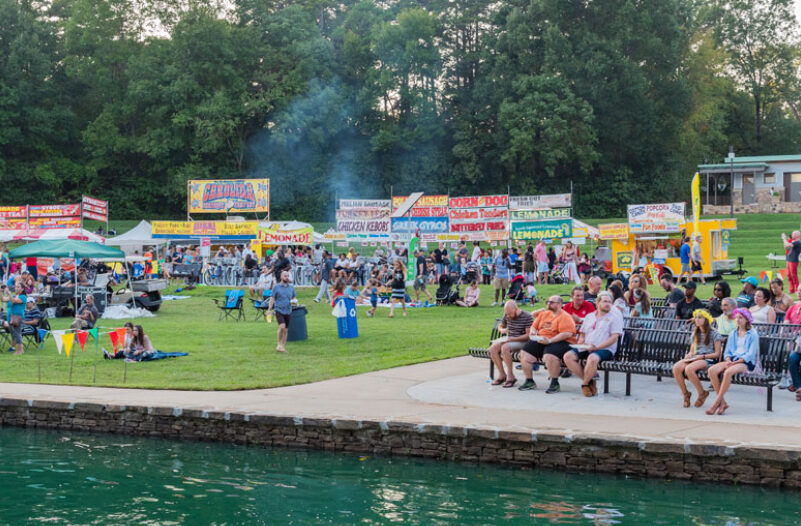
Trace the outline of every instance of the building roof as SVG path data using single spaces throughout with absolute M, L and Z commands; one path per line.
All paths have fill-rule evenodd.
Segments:
M 704 173 L 729 173 L 734 167 L 734 171 L 740 172 L 745 171 L 755 171 L 762 172 L 769 168 L 769 164 L 765 163 L 743 162 L 738 162 L 737 159 L 734 163 L 716 164 L 707 164 L 698 166 L 699 172 Z
M 777 162 L 801 162 L 801 153 L 798 154 L 790 155 L 755 156 L 735 157 L 735 164 L 739 162 L 749 163 L 750 162 L 766 163 Z M 722 162 L 727 163 L 729 159 L 724 159 Z

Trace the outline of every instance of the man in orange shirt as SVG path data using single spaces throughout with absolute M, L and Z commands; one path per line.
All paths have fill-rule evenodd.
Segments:
M 565 353 L 571 349 L 570 345 L 576 342 L 575 334 L 576 326 L 571 316 L 564 312 L 562 306 L 563 302 L 560 296 L 554 295 L 546 301 L 547 309 L 540 312 L 535 319 L 531 327 L 531 340 L 521 350 L 520 358 L 526 381 L 518 390 L 531 390 L 537 388 L 533 378 L 533 364 L 543 359 L 550 377 L 550 385 L 546 392 L 548 394 L 559 392 L 560 386 L 558 381 L 562 359 Z

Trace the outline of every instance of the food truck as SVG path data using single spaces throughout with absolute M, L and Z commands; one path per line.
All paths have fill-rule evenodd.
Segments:
M 667 204 L 629 205 L 628 223 L 604 224 L 599 225 L 599 238 L 608 242 L 611 254 L 611 272 L 640 270 L 653 267 L 660 275 L 664 269 L 676 276 L 681 274 L 680 252 L 683 234 L 691 238 L 690 245 L 694 243 L 695 234 L 693 221 L 686 221 L 684 215 L 684 203 L 665 203 Z M 729 258 L 730 233 L 736 229 L 736 218 L 698 220 L 698 232 L 702 236 L 701 251 L 703 260 L 702 271 L 706 278 L 719 276 L 736 268 L 736 260 Z

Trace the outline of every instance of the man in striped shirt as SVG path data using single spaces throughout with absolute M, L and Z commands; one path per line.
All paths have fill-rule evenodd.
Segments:
M 501 385 L 505 388 L 510 388 L 515 385 L 514 366 L 511 353 L 520 349 L 529 341 L 529 329 L 533 322 L 533 318 L 531 314 L 520 309 L 514 300 L 508 300 L 504 307 L 504 315 L 499 326 L 499 331 L 506 336 L 494 341 L 490 347 L 490 356 L 499 374 L 491 385 Z

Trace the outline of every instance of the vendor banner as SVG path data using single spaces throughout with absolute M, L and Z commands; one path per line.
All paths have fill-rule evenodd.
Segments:
M 505 207 L 496 207 L 494 208 L 475 208 L 453 209 L 449 210 L 448 216 L 451 224 L 458 223 L 464 223 L 481 222 L 489 220 L 494 220 L 504 222 L 509 216 L 509 210 Z
M 20 219 L 25 220 L 27 217 L 27 206 L 0 206 L 0 219 Z
M 258 238 L 262 244 L 273 245 L 313 245 L 313 227 L 310 226 L 296 229 L 282 229 L 279 224 L 274 224 L 268 227 L 259 227 L 258 232 Z
M 380 209 L 382 208 L 350 208 L 346 209 L 340 209 L 336 210 L 336 220 L 363 220 L 388 219 L 390 214 L 390 209 L 388 208 Z
M 549 221 L 525 222 L 512 222 L 511 226 L 512 240 L 519 240 L 559 239 L 572 237 L 572 220 L 547 220 Z
M 269 212 L 269 179 L 238 179 L 236 180 L 190 180 L 187 184 L 188 213 L 208 213 Z
M 599 238 L 602 240 L 627 239 L 629 235 L 629 225 L 626 223 L 617 223 L 613 224 L 601 224 L 598 226 L 599 230 Z
M 628 205 L 628 216 L 629 232 L 636 233 L 679 232 L 685 220 L 685 203 L 679 203 L 648 204 L 644 205 Z
M 423 195 L 415 204 L 412 209 L 412 217 L 447 217 L 448 195 Z M 404 204 L 408 196 L 394 196 L 392 199 L 392 211 Z M 430 215 L 415 214 L 415 209 L 427 211 Z
M 488 231 L 504 232 L 507 230 L 506 221 L 485 221 L 461 223 L 450 223 L 450 232 L 455 233 L 483 232 Z
M 81 224 L 80 217 L 41 217 L 33 218 L 33 217 L 29 219 L 28 224 L 29 229 L 66 229 L 81 228 Z
M 572 208 L 554 208 L 552 209 L 526 210 L 514 210 L 510 212 L 510 218 L 513 220 L 535 220 L 558 219 L 568 219 L 572 217 Z
M 509 208 L 512 210 L 531 210 L 545 208 L 567 208 L 572 207 L 572 194 L 567 193 L 565 194 L 553 194 L 525 196 L 509 196 Z
M 416 217 L 403 217 L 401 218 L 393 218 L 391 221 L 391 229 L 393 234 L 413 234 L 419 231 L 420 234 L 429 233 L 447 233 L 449 230 L 449 222 L 447 217 L 442 218 Z
M 362 233 L 385 234 L 389 234 L 390 232 L 391 222 L 389 218 L 384 219 L 364 220 L 337 220 L 337 232 L 344 233 Z
M 219 240 L 248 240 L 257 238 L 259 231 L 259 221 L 226 222 L 222 221 L 195 222 L 191 221 L 152 221 L 152 237 L 157 238 L 176 239 L 200 237 L 207 237 Z
M 58 217 L 79 217 L 80 213 L 80 204 L 69 204 L 67 205 L 30 205 L 28 208 L 28 214 L 29 218 Z
M 350 209 L 354 208 L 358 209 L 363 208 L 386 209 L 390 209 L 392 205 L 392 201 L 388 199 L 385 200 L 381 199 L 368 200 L 358 199 L 339 199 L 339 209 Z
M 450 209 L 465 208 L 508 207 L 508 195 L 492 195 L 490 196 L 479 196 L 457 197 L 453 197 L 449 199 L 448 205 Z
M 108 202 L 96 199 L 86 196 L 82 196 L 81 211 L 82 217 L 99 221 L 104 222 L 108 221 Z

